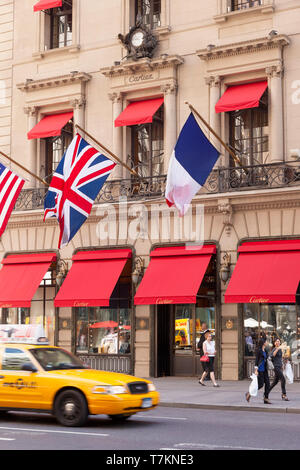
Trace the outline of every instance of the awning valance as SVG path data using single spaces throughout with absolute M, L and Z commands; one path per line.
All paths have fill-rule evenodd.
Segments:
M 262 82 L 257 82 L 239 85 L 229 86 L 216 105 L 215 108 L 216 113 L 231 111 L 256 107 L 258 107 L 260 100 L 268 85 L 268 81 L 260 81 Z
M 54 303 L 56 307 L 82 307 L 109 306 L 110 298 L 115 287 L 128 259 L 133 255 L 130 249 L 111 249 L 113 250 L 81 251 L 73 256 L 73 264 L 66 278 L 55 299 Z
M 136 305 L 156 304 L 183 304 L 196 303 L 196 296 L 211 259 L 212 255 L 216 253 L 216 249 L 215 245 L 205 245 L 201 247 L 171 247 L 157 248 L 151 252 L 151 259 L 148 267 L 135 296 L 134 300 Z
M 57 136 L 61 135 L 62 128 L 66 125 L 73 116 L 73 112 L 67 112 L 65 113 L 48 115 L 41 119 L 41 120 L 28 134 L 28 139 L 45 138 L 50 137 Z
M 4 308 L 17 307 L 30 307 L 31 301 L 43 278 L 51 265 L 56 259 L 56 253 L 34 253 L 32 254 L 21 254 L 9 255 L 5 258 L 2 261 L 3 266 L 0 272 L 0 307 Z
M 164 98 L 153 99 L 145 100 L 141 101 L 131 102 L 126 108 L 118 117 L 115 121 L 115 127 L 128 126 L 149 123 L 153 122 L 153 116 L 164 102 Z
M 34 5 L 34 10 L 35 12 L 48 9 L 59 7 L 63 6 L 62 5 L 63 0 L 41 0 Z
M 279 241 L 245 242 L 240 247 L 238 251 L 239 256 L 225 295 L 225 303 L 295 303 L 297 291 L 300 279 L 300 240 L 281 240 Z

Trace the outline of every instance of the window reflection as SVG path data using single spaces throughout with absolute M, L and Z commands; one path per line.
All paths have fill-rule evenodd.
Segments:
M 294 362 L 299 362 L 300 356 L 298 353 L 297 324 L 297 306 L 293 304 L 287 305 L 272 305 L 244 304 L 244 320 L 245 356 L 251 356 L 255 355 L 257 343 L 260 337 L 265 337 L 269 344 L 269 348 L 274 347 L 274 342 L 277 337 L 281 340 L 285 357 L 289 358 Z

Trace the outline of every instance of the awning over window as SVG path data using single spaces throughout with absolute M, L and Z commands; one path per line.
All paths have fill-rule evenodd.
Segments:
M 133 255 L 130 249 L 115 249 L 116 250 L 80 251 L 72 257 L 73 264 L 55 299 L 54 303 L 56 307 L 82 307 L 109 306 L 110 298 L 115 287 L 128 259 Z
M 239 254 L 238 260 L 225 294 L 225 303 L 296 303 L 296 295 L 300 279 L 300 240 L 282 240 L 280 241 L 250 242 L 242 244 L 238 250 Z
M 56 259 L 56 253 L 35 253 L 33 254 L 21 254 L 9 255 L 5 258 L 2 261 L 3 266 L 0 272 L 0 308 L 21 307 L 30 307 L 31 301 L 43 278 L 51 265 Z
M 153 121 L 153 116 L 164 102 L 164 98 L 158 98 L 156 99 L 152 99 L 134 102 L 130 103 L 126 108 L 119 116 L 115 121 L 115 127 L 137 125 L 139 124 L 150 123 Z
M 138 289 L 134 300 L 136 305 L 155 304 L 185 304 L 196 303 L 196 296 L 212 256 L 216 251 L 215 245 L 206 245 L 202 247 L 171 247 L 157 248 L 151 252 L 151 259 L 149 265 Z
M 65 113 L 49 115 L 45 116 L 28 134 L 28 139 L 45 138 L 50 137 L 57 136 L 61 135 L 62 128 L 64 127 L 73 116 L 73 112 L 69 112 Z
M 57 7 L 61 7 L 62 5 L 63 0 L 41 0 L 34 5 L 34 12 L 44 10 Z
M 216 105 L 215 108 L 216 113 L 231 111 L 250 108 L 258 107 L 260 100 L 268 85 L 268 81 L 262 81 L 260 82 L 250 83 L 241 85 L 229 86 Z

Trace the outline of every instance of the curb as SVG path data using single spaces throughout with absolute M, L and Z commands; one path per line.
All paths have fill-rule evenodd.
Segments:
M 279 408 L 251 406 L 235 405 L 237 406 L 227 405 L 221 405 L 199 404 L 177 403 L 160 402 L 158 406 L 161 407 L 179 408 L 202 409 L 212 410 L 227 411 L 242 411 L 255 412 L 278 413 L 287 413 L 300 414 L 300 409 L 286 408 Z

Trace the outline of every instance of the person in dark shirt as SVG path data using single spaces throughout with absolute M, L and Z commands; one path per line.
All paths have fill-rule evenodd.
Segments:
M 256 354 L 255 367 L 255 373 L 258 377 L 258 390 L 264 387 L 264 404 L 272 404 L 269 400 L 270 382 L 269 383 L 268 367 L 267 360 L 268 354 L 266 349 L 267 345 L 267 341 L 265 337 L 262 337 L 259 341 L 257 350 Z M 246 399 L 249 403 L 250 399 L 250 394 L 248 391 L 246 394 Z
M 274 343 L 274 347 L 271 353 L 271 358 L 273 362 L 274 368 L 274 373 L 275 375 L 274 380 L 270 387 L 270 391 L 276 386 L 279 381 L 281 382 L 282 400 L 287 401 L 289 401 L 286 394 L 286 382 L 285 378 L 283 374 L 283 358 L 281 342 L 279 338 L 277 338 Z

